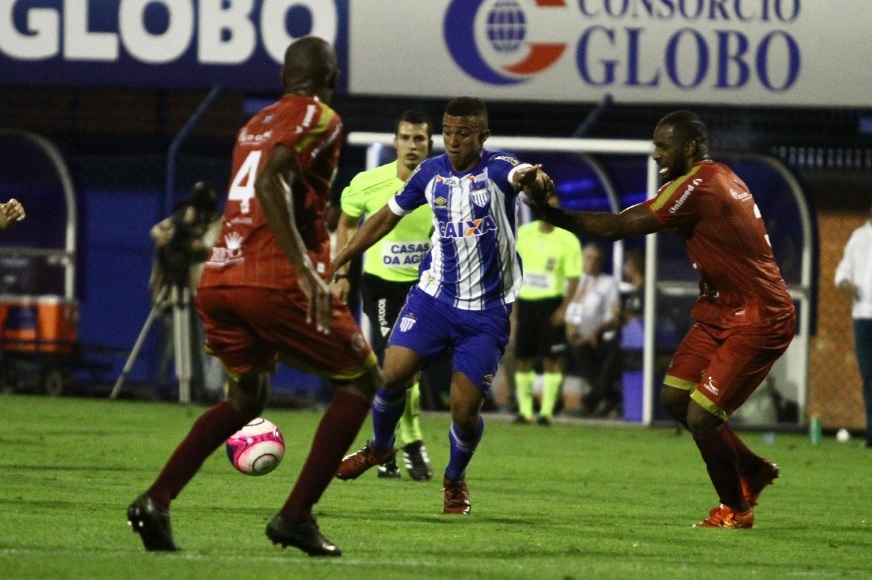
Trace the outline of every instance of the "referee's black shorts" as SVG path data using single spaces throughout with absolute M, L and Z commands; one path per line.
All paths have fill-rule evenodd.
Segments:
M 551 316 L 560 307 L 564 297 L 555 297 L 538 300 L 530 300 L 518 299 L 515 304 L 516 313 L 515 344 L 515 358 L 529 359 L 539 357 L 545 357 L 554 358 L 562 356 L 566 350 L 565 324 L 561 322 L 558 326 L 551 325 Z
M 381 362 L 388 342 L 391 330 L 405 302 L 409 289 L 417 283 L 417 281 L 405 282 L 388 281 L 371 274 L 364 273 L 362 277 L 361 286 L 362 308 L 369 320 L 372 328 L 372 336 L 370 341 L 373 349 Z

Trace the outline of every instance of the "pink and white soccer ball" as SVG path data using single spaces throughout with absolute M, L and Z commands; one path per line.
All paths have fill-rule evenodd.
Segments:
M 256 418 L 226 440 L 226 451 L 231 464 L 240 472 L 247 475 L 258 476 L 268 474 L 276 468 L 283 457 L 285 448 L 283 436 L 277 426 L 265 418 Z

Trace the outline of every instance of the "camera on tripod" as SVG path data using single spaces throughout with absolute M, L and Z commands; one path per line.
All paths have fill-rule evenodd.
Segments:
M 215 220 L 219 216 L 217 193 L 205 182 L 198 182 L 191 190 L 187 200 L 178 206 L 172 215 L 153 227 L 150 234 L 156 245 L 156 254 L 149 285 L 152 297 L 153 306 L 110 395 L 115 399 L 131 370 L 151 326 L 156 318 L 172 313 L 172 345 L 179 384 L 179 401 L 187 404 L 191 398 L 192 354 L 192 323 L 192 267 L 206 259 L 211 246 L 204 239 L 212 225 L 221 224 Z
M 157 248 L 157 258 L 165 274 L 165 283 L 175 285 L 187 285 L 190 280 L 191 264 L 204 261 L 209 249 L 202 243 L 202 239 L 217 210 L 218 204 L 217 193 L 205 182 L 199 182 L 193 186 L 187 200 L 173 212 L 169 219 L 169 227 L 166 242 Z

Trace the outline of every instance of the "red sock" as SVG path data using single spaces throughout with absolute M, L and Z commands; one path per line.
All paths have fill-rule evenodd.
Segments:
M 311 508 L 319 499 L 333 478 L 341 461 L 356 437 L 369 411 L 371 403 L 361 397 L 339 389 L 325 413 L 313 438 L 312 447 L 295 485 L 280 513 L 289 521 L 299 521 L 311 517 Z
M 722 428 L 713 434 L 702 439 L 694 439 L 706 465 L 708 473 L 715 489 L 719 496 L 720 502 L 740 512 L 745 511 L 750 508 L 743 496 L 739 477 L 738 456 L 732 432 Z
M 175 499 L 187 483 L 191 480 L 207 458 L 234 433 L 244 426 L 246 422 L 241 413 L 228 401 L 218 403 L 198 418 L 185 438 L 178 446 L 157 478 L 147 492 L 153 501 L 161 506 L 168 507 L 172 499 Z
M 756 475 L 764 460 L 749 449 L 732 429 L 729 423 L 724 423 L 721 429 L 728 432 L 733 441 L 738 457 L 738 469 L 741 476 L 747 477 Z

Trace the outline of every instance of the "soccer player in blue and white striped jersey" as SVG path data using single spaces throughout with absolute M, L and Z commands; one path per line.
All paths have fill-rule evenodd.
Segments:
M 404 409 L 407 379 L 430 362 L 450 353 L 452 357 L 450 459 L 444 474 L 444 514 L 468 514 L 471 508 L 464 474 L 484 430 L 480 411 L 510 334 L 509 314 L 521 284 L 521 264 L 516 249 L 517 226 L 516 217 L 519 192 L 541 193 L 553 190 L 553 182 L 540 166 L 522 163 L 512 154 L 484 150 L 484 141 L 490 136 L 486 107 L 478 98 L 460 97 L 448 102 L 443 118 L 443 137 L 446 153 L 422 162 L 401 189 L 384 208 L 369 218 L 351 241 L 333 260 L 333 271 L 369 248 L 396 226 L 401 218 L 423 204 L 429 204 L 434 213 L 432 247 L 419 268 L 420 282 L 411 289 L 391 335 L 384 362 L 385 387 L 378 392 L 373 403 L 374 438 L 361 450 L 345 458 L 336 473 L 340 479 L 352 479 L 394 455 L 394 429 Z

